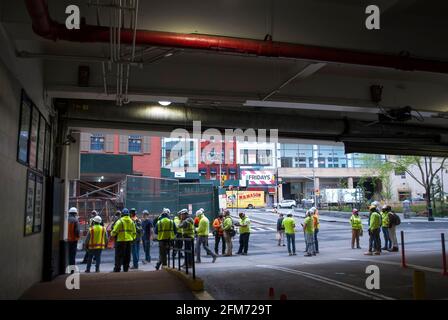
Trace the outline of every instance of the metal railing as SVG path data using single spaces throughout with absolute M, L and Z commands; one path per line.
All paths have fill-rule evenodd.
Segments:
M 172 266 L 173 269 L 176 269 L 176 259 L 178 264 L 177 269 L 182 272 L 182 267 L 181 262 L 183 259 L 185 268 L 185 272 L 188 276 L 189 272 L 190 267 L 191 268 L 192 274 L 193 279 L 196 279 L 195 262 L 195 257 L 194 238 L 177 238 L 170 242 L 168 257 L 168 266 Z M 186 248 L 189 247 L 189 249 Z M 190 256 L 190 258 L 187 257 Z

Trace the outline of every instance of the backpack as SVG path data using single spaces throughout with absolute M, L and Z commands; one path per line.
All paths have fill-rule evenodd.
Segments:
M 396 226 L 400 225 L 401 221 L 400 217 L 395 213 L 394 214 L 394 221 L 395 219 L 394 223 Z

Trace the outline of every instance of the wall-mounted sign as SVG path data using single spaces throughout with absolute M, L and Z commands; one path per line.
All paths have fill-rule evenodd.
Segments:
M 275 185 L 275 173 L 274 175 L 271 171 L 265 170 L 242 170 L 241 173 L 241 179 L 244 180 L 248 181 L 248 185 Z

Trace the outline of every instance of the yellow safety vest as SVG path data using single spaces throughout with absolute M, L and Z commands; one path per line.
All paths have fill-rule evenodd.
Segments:
M 181 222 L 179 217 L 177 215 L 173 220 L 176 226 L 176 231 L 177 229 L 178 236 L 183 237 L 183 229 L 179 228 L 179 226 L 180 222 Z
M 186 222 L 188 223 L 188 224 L 187 228 L 184 228 L 183 232 L 183 236 L 187 238 L 194 238 L 194 223 L 191 219 L 191 223 Z
M 362 229 L 362 225 L 361 218 L 358 216 L 352 215 L 350 219 L 350 224 L 351 222 L 352 229 L 358 230 Z
M 117 242 L 121 242 L 134 241 L 136 237 L 136 229 L 134 221 L 128 216 L 125 216 L 121 218 L 115 223 L 112 233 L 111 232 L 112 236 L 117 236 Z
M 247 217 L 245 217 L 239 221 L 240 225 L 245 224 L 246 224 L 246 226 L 242 226 L 239 228 L 240 232 L 240 234 L 250 233 L 250 219 Z
M 198 236 L 208 236 L 209 234 L 209 222 L 208 218 L 204 215 L 200 218 L 198 229 L 197 227 Z
M 105 232 L 106 234 L 106 228 L 100 225 L 94 225 L 89 229 L 90 231 L 90 236 L 88 245 L 88 249 L 105 249 L 106 245 Z
M 157 221 L 157 238 L 159 241 L 162 240 L 171 240 L 175 238 L 174 229 L 174 222 L 170 219 L 166 217 L 165 217 Z

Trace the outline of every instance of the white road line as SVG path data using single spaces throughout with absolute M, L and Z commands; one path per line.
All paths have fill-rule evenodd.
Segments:
M 338 258 L 338 260 L 353 261 L 363 261 L 368 262 L 381 264 L 392 265 L 401 266 L 401 262 L 395 262 L 382 260 L 366 259 L 343 258 L 342 258 Z M 418 265 L 410 264 L 406 264 L 407 266 L 408 267 L 420 270 L 437 273 L 442 273 L 441 269 L 432 268 Z
M 204 290 L 205 291 L 197 292 L 193 292 L 193 295 L 199 300 L 215 300 L 215 298 L 208 293 L 208 292 Z
M 394 298 L 390 297 L 365 289 L 361 288 L 345 283 L 328 278 L 319 275 L 306 272 L 277 266 L 269 265 L 256 265 L 257 267 L 276 270 L 297 275 L 330 285 L 367 297 L 371 298 L 375 300 L 395 300 Z

